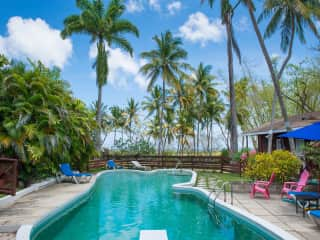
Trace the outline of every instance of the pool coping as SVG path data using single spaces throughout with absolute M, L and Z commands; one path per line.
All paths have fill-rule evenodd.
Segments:
M 203 199 L 209 199 L 210 192 L 204 189 L 197 187 L 192 187 L 195 185 L 197 177 L 197 173 L 189 169 L 160 169 L 149 171 L 145 171 L 126 169 L 119 169 L 117 170 L 108 170 L 102 171 L 98 173 L 93 181 L 94 181 L 88 189 L 81 193 L 80 193 L 72 199 L 59 207 L 50 212 L 46 215 L 40 219 L 33 225 L 22 225 L 18 230 L 16 236 L 16 240 L 28 240 L 31 238 L 32 230 L 34 226 L 44 224 L 46 220 L 58 215 L 69 206 L 69 207 L 73 206 L 73 208 L 68 210 L 65 214 L 69 212 L 75 207 L 77 207 L 85 202 L 89 198 L 98 178 L 104 174 L 118 172 L 137 172 L 143 174 L 151 174 L 162 171 L 175 173 L 180 172 L 187 172 L 193 174 L 189 182 L 175 184 L 172 186 L 173 190 L 177 192 L 184 193 L 193 194 Z M 294 240 L 299 240 L 289 233 L 275 225 L 265 220 L 246 211 L 235 206 L 229 204 L 219 199 L 216 199 L 216 205 L 218 205 L 224 210 L 238 217 L 239 218 L 251 223 L 256 224 L 259 229 L 264 232 L 267 232 L 280 239 L 287 240 L 287 239 Z M 210 200 L 214 200 L 214 196 L 210 196 Z
M 46 180 L 41 182 L 32 184 L 32 185 L 17 192 L 16 193 L 15 195 L 10 195 L 0 198 L 0 209 L 4 209 L 14 204 L 16 201 L 25 196 L 36 191 L 38 191 L 44 188 L 48 187 L 57 183 L 57 182 L 56 178 L 50 178 Z

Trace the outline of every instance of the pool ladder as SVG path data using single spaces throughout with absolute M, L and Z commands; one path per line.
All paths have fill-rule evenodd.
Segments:
M 221 224 L 222 220 L 221 221 L 220 217 L 215 208 L 216 201 L 222 192 L 224 193 L 224 202 L 228 201 L 227 200 L 227 186 L 230 186 L 231 201 L 231 205 L 233 205 L 233 188 L 231 183 L 229 182 L 224 182 L 221 180 L 217 180 L 215 183 L 213 188 L 211 192 L 209 193 L 208 198 L 208 210 L 211 216 L 214 217 L 215 217 L 217 223 L 220 224 Z M 211 197 L 214 192 L 215 194 L 213 201 L 211 201 Z M 220 187 L 219 184 L 219 183 L 222 183 Z

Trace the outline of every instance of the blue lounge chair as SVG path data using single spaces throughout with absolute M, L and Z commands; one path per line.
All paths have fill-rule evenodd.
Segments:
M 81 173 L 72 171 L 72 170 L 69 163 L 63 163 L 59 165 L 60 167 L 61 172 L 66 176 L 71 178 L 77 184 L 79 184 L 81 182 L 89 182 L 91 180 L 92 176 L 92 174 L 88 173 Z
M 110 169 L 122 169 L 122 166 L 117 165 L 114 161 L 115 160 L 108 160 L 107 163 L 107 168 Z
M 309 213 L 308 214 L 310 217 L 315 223 L 316 224 L 319 226 L 320 226 L 320 210 L 311 210 L 307 212 Z

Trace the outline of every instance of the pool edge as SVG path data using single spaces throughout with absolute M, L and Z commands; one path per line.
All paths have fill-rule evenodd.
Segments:
M 101 175 L 116 172 L 137 172 L 143 174 L 150 174 L 163 171 L 180 172 L 187 172 L 193 174 L 189 182 L 174 184 L 172 187 L 175 191 L 193 194 L 201 198 L 208 198 L 210 193 L 206 190 L 198 187 L 192 187 L 195 185 L 197 177 L 197 173 L 189 169 L 160 169 L 149 171 L 145 171 L 125 169 L 120 169 L 118 170 L 107 170 L 99 172 L 95 177 L 94 181 L 88 189 L 81 193 L 80 193 L 70 200 L 62 205 L 51 211 L 35 223 L 31 225 L 22 225 L 18 230 L 16 236 L 16 240 L 30 240 L 32 231 L 34 226 L 40 224 L 49 218 L 58 214 L 63 211 L 66 207 L 76 203 L 76 202 L 82 198 L 82 202 L 78 203 L 75 207 L 77 207 L 85 202 L 89 197 L 98 179 Z M 229 204 L 217 199 L 215 203 L 225 210 L 238 217 L 246 220 L 258 225 L 259 228 L 281 239 L 286 240 L 288 239 L 293 240 L 298 240 L 298 239 L 286 231 L 267 221 L 244 210 Z M 210 199 L 214 200 L 213 195 Z

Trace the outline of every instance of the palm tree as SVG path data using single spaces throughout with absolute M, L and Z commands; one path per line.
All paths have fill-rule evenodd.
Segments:
M 170 85 L 177 79 L 179 75 L 183 74 L 182 69 L 186 69 L 190 66 L 186 62 L 181 62 L 187 58 L 187 52 L 181 47 L 182 43 L 181 38 L 173 37 L 172 32 L 168 31 L 163 34 L 162 32 L 159 38 L 158 34 L 152 38 L 156 43 L 157 46 L 155 50 L 150 51 L 141 53 L 141 57 L 145 59 L 147 63 L 141 67 L 140 72 L 145 75 L 149 79 L 148 90 L 150 91 L 154 85 L 157 79 L 162 78 L 162 92 L 163 90 L 162 99 L 162 103 L 160 119 L 160 132 L 159 151 L 163 146 L 162 131 L 163 125 L 164 111 L 166 96 L 166 84 Z
M 210 73 L 213 66 L 209 65 L 205 65 L 202 63 L 200 63 L 196 70 L 195 69 L 192 78 L 192 80 L 194 89 L 197 96 L 197 100 L 196 98 L 197 104 L 196 109 L 197 109 L 196 113 L 197 117 L 197 152 L 199 152 L 200 132 L 200 125 L 203 121 L 203 118 L 205 114 L 205 101 L 208 95 L 215 96 L 217 95 L 217 91 L 213 87 L 214 85 L 212 81 L 216 78 Z
M 274 87 L 279 103 L 282 115 L 284 119 L 286 129 L 290 131 L 290 125 L 287 112 L 281 91 L 280 84 L 280 80 L 284 70 L 290 59 L 292 54 L 292 49 L 296 33 L 297 34 L 301 42 L 305 43 L 304 28 L 305 26 L 310 28 L 313 33 L 319 38 L 318 32 L 313 21 L 320 18 L 319 7 L 320 9 L 320 2 L 311 0 L 296 0 L 292 1 L 280 0 L 279 1 L 265 0 L 264 9 L 257 22 L 255 15 L 256 9 L 252 0 L 244 0 L 243 2 L 248 10 L 260 47 L 262 51 L 269 70 Z M 269 37 L 274 34 L 280 24 L 281 32 L 281 40 L 280 45 L 282 50 L 288 53 L 280 68 L 279 72 L 277 73 L 273 66 L 271 57 L 267 49 L 261 32 L 258 25 L 258 22 L 268 17 L 271 16 L 271 20 L 267 26 L 264 37 Z M 294 145 L 292 141 L 290 141 L 290 147 L 293 152 L 294 149 Z
M 122 110 L 119 106 L 112 106 L 111 108 L 110 106 L 111 119 L 112 125 L 114 132 L 114 144 L 116 144 L 117 138 L 117 131 L 118 129 L 122 129 L 122 132 L 125 124 L 124 112 L 123 108 Z
M 129 136 L 130 142 L 132 139 L 132 125 L 134 122 L 137 126 L 138 122 L 138 118 L 139 104 L 135 102 L 136 101 L 132 98 L 131 97 L 127 104 L 126 111 L 125 109 L 126 117 L 127 117 L 126 124 L 128 127 L 129 132 Z
M 156 132 L 160 130 L 156 127 L 159 127 L 160 123 L 161 107 L 162 91 L 160 87 L 156 86 L 152 88 L 151 92 L 151 96 L 149 96 L 145 97 L 145 101 L 142 102 L 143 110 L 146 110 L 148 113 L 146 117 L 148 118 L 152 115 L 156 116 L 155 117 L 153 121 L 155 125 L 150 131 L 150 132 L 154 139 L 158 136 L 160 138 L 161 134 L 157 133 L 156 135 Z M 161 150 L 160 147 L 161 147 L 160 143 L 160 139 L 159 139 L 158 140 L 158 153 L 159 155 Z
M 97 57 L 94 66 L 96 70 L 96 82 L 98 89 L 97 113 L 96 117 L 97 125 L 98 125 L 96 137 L 96 147 L 99 151 L 101 147 L 101 122 L 102 116 L 101 112 L 102 100 L 102 88 L 107 82 L 108 70 L 109 72 L 108 63 L 108 56 L 105 47 L 105 41 L 109 47 L 114 45 L 133 55 L 133 49 L 130 43 L 123 35 L 129 33 L 139 37 L 139 30 L 129 21 L 121 18 L 125 10 L 125 6 L 122 0 L 111 0 L 106 9 L 102 0 L 76 0 L 77 7 L 82 11 L 79 15 L 71 15 L 64 20 L 64 28 L 61 33 L 62 38 L 65 38 L 75 33 L 84 33 L 91 36 L 91 42 L 97 42 Z
M 232 22 L 234 11 L 238 6 L 241 1 L 238 1 L 235 6 L 232 6 L 229 0 L 221 0 L 221 14 L 222 24 L 226 26 L 227 40 L 227 44 L 228 66 L 229 84 L 230 100 L 231 124 L 231 152 L 234 153 L 238 151 L 238 144 L 237 121 L 237 114 L 235 96 L 234 78 L 233 61 L 233 53 L 234 51 L 241 63 L 241 57 L 240 50 L 237 43 L 234 33 Z M 209 4 L 212 9 L 214 0 L 208 0 Z

